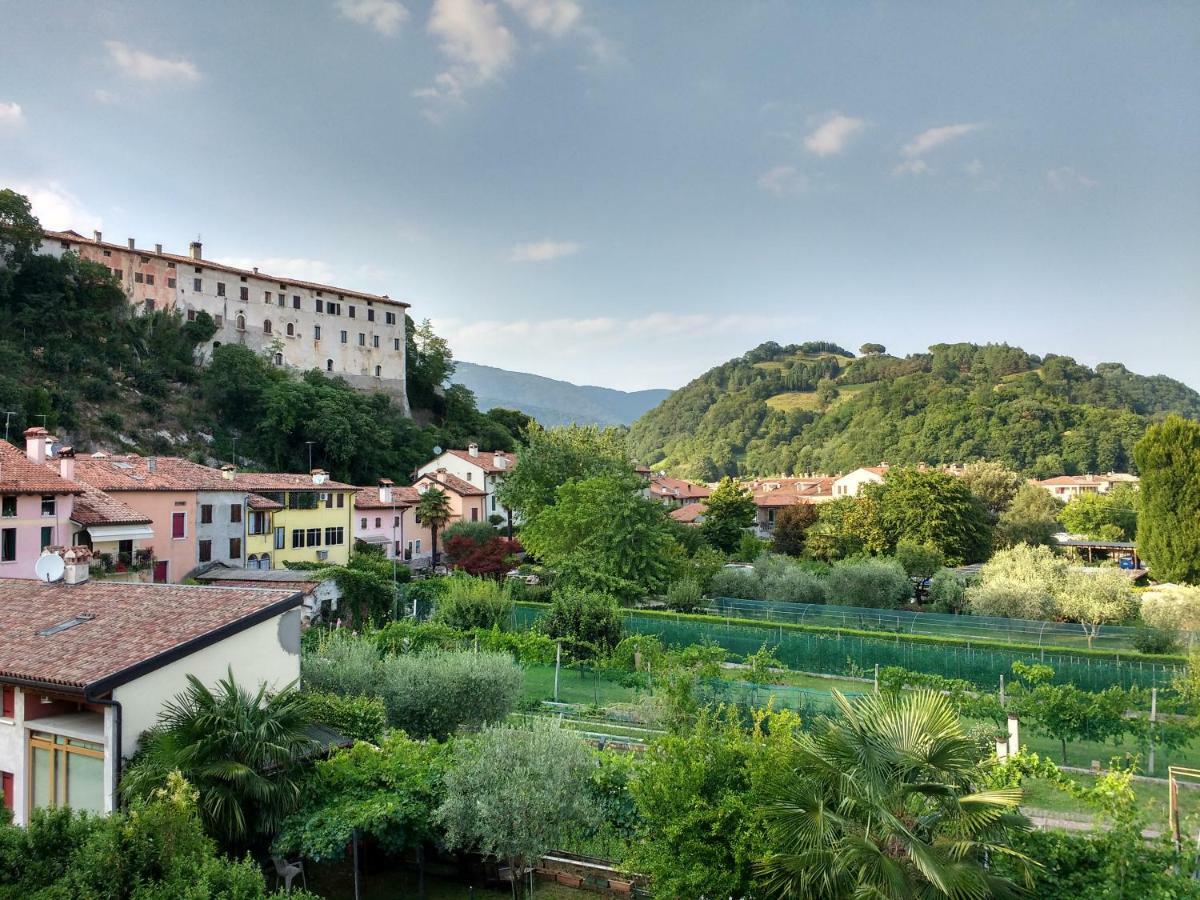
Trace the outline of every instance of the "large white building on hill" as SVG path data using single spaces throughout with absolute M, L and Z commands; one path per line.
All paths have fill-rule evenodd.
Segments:
M 99 230 L 89 239 L 73 231 L 46 231 L 41 252 L 58 256 L 69 251 L 108 268 L 122 285 L 131 303 L 143 309 L 177 308 L 190 320 L 202 309 L 219 325 L 209 350 L 233 342 L 270 355 L 277 365 L 341 376 L 356 387 L 383 391 L 395 397 L 407 413 L 406 377 L 406 314 L 409 304 L 379 295 L 240 268 L 203 258 L 201 242 L 191 242 L 187 256 L 164 252 L 160 243 L 152 249 L 137 247 L 133 237 L 124 245 L 105 242 Z

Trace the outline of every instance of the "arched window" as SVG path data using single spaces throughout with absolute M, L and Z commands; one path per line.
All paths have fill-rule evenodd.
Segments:
M 334 364 L 332 359 L 327 359 L 326 364 L 326 372 L 332 372 Z
M 269 319 L 264 321 L 263 328 L 264 334 L 272 334 L 272 324 Z
M 376 364 L 375 369 L 375 376 L 377 377 L 381 377 L 381 366 Z
M 258 569 L 258 557 L 254 554 L 250 554 L 247 558 L 247 569 Z
M 271 559 L 268 553 L 263 553 L 259 560 L 259 568 L 265 570 L 271 570 Z
M 238 314 L 236 318 L 236 329 L 240 331 L 245 331 L 246 327 L 246 322 L 244 314 Z
M 295 337 L 295 328 L 294 324 L 290 322 L 286 324 L 286 335 L 290 337 Z
M 283 353 L 278 352 L 274 354 L 274 364 L 281 367 L 284 363 Z
M 215 350 L 217 349 L 221 346 L 221 342 L 217 341 L 216 340 L 213 344 L 213 349 Z

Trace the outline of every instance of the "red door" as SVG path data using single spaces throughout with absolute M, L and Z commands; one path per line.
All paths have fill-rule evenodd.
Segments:
M 166 583 L 168 580 L 168 561 L 155 561 L 153 572 L 153 579 L 155 583 Z
M 14 808 L 14 796 L 13 775 L 7 771 L 0 773 L 0 790 L 3 794 L 3 807 L 11 812 Z

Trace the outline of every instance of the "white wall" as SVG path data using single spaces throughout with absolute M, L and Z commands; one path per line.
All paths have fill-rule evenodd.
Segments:
M 187 689 L 187 675 L 192 674 L 211 687 L 232 668 L 235 681 L 253 691 L 264 682 L 279 689 L 300 676 L 299 640 L 300 612 L 297 608 L 247 629 L 120 687 L 113 692 L 113 698 L 122 704 L 122 756 L 127 757 L 134 753 L 141 733 L 155 723 L 163 703 Z

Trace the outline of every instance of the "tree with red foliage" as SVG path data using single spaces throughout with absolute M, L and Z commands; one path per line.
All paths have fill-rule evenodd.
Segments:
M 454 568 L 476 576 L 494 576 L 502 574 L 511 568 L 514 556 L 522 550 L 517 541 L 498 535 L 480 543 L 465 534 L 454 534 L 447 539 L 445 549 L 447 559 Z

